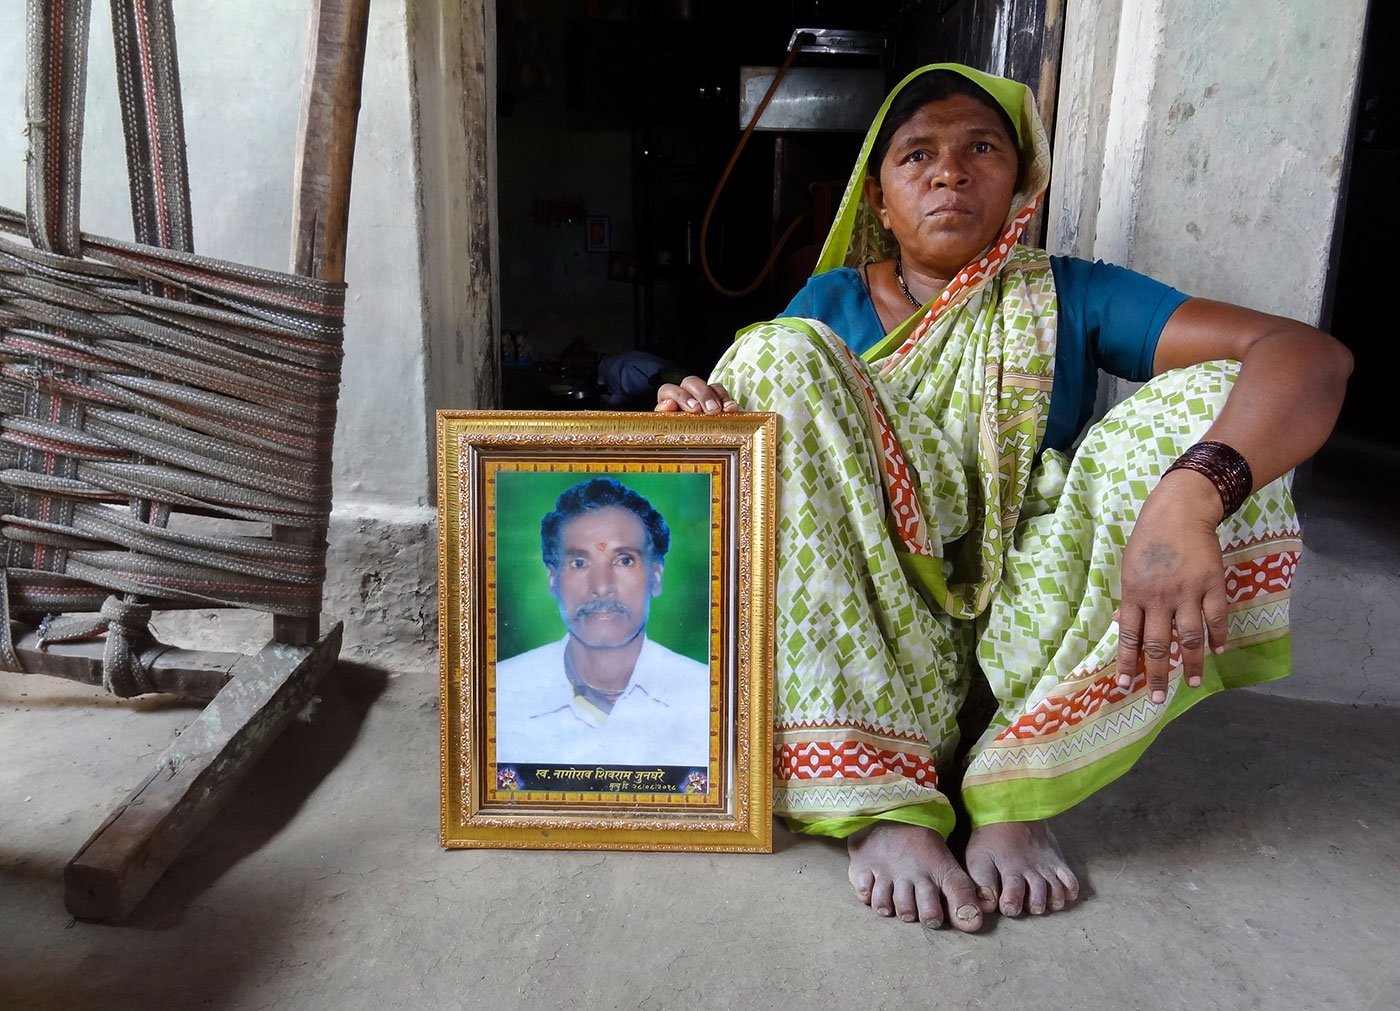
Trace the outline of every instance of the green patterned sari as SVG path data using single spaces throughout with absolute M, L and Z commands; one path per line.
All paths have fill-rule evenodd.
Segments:
M 1228 649 L 1206 658 L 1203 687 L 1186 689 L 1175 643 L 1167 702 L 1151 703 L 1144 669 L 1127 689 L 1116 685 L 1117 603 L 1123 550 L 1141 504 L 1168 465 L 1208 427 L 1233 383 L 1237 365 L 1215 362 L 1158 376 L 1090 429 L 1072 459 L 1051 449 L 1038 458 L 1053 377 L 1057 310 L 1054 280 L 1046 253 L 1017 244 L 1049 177 L 1048 147 L 1028 88 L 954 65 L 938 65 L 962 73 L 990 91 L 1017 124 L 1026 185 L 1014 198 L 1002 238 L 876 347 L 859 358 L 820 320 L 780 319 L 743 331 L 713 372 L 744 410 L 775 411 L 781 416 L 775 679 L 775 808 L 796 830 L 841 837 L 880 819 L 924 825 L 946 835 L 955 822 L 953 807 L 941 788 L 960 741 L 959 715 L 974 679 L 984 679 L 998 709 L 969 753 L 960 796 L 973 824 L 1048 818 L 1125 772 L 1169 720 L 1215 690 L 1282 677 L 1289 672 L 1287 609 L 1291 576 L 1302 546 L 1285 479 L 1259 491 L 1220 528 L 1231 607 Z M 817 271 L 889 257 L 894 247 L 863 203 L 864 164 L 890 100 L 869 131 Z

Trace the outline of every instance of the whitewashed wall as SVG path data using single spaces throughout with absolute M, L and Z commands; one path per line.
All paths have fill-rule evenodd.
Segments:
M 1315 323 L 1321 310 L 1360 52 L 1366 0 L 1219 3 L 1215 0 L 1081 0 L 1068 6 L 1048 240 L 1051 250 L 1111 260 L 1155 276 L 1193 295 L 1222 299 Z

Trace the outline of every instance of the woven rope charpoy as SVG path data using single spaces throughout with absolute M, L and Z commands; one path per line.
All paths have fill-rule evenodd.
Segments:
M 49 617 L 39 624 L 38 633 L 41 647 L 51 643 L 77 641 L 105 634 L 102 674 L 102 686 L 116 697 L 127 698 L 155 691 L 150 672 L 154 661 L 171 647 L 156 641 L 149 628 L 152 607 L 147 603 L 107 596 L 97 616 L 83 615 Z
M 100 238 L 78 230 L 79 164 L 89 5 L 83 0 L 30 0 L 28 12 L 28 183 L 25 215 L 0 208 L 0 534 L 4 539 L 3 590 L 0 594 L 0 660 L 18 669 L 9 618 L 36 622 L 59 612 L 96 612 L 92 618 L 47 619 L 44 641 L 107 634 L 103 683 L 120 696 L 151 689 L 145 673 L 160 649 L 147 630 L 151 608 L 246 607 L 298 618 L 319 615 L 325 568 L 325 539 L 309 545 L 275 539 L 266 526 L 323 530 L 331 505 L 330 458 L 342 354 L 344 286 L 194 255 L 171 0 L 112 0 L 136 243 Z

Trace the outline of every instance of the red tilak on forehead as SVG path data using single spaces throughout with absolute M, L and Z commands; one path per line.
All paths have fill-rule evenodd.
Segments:
M 607 545 L 605 541 L 597 541 L 597 547 L 600 552 L 605 551 Z

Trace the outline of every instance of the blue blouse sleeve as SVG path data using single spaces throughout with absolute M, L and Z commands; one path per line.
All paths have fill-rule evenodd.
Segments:
M 1067 451 L 1094 413 L 1099 371 L 1140 383 L 1151 378 L 1156 346 L 1167 319 L 1188 296 L 1151 278 L 1115 265 L 1069 257 L 1051 256 L 1051 265 L 1057 285 L 1058 317 L 1055 375 L 1043 447 Z
M 1139 383 L 1151 378 L 1157 342 L 1169 317 L 1188 298 L 1185 294 L 1150 277 L 1113 264 L 1066 257 L 1052 257 L 1060 308 L 1060 334 L 1082 340 L 1087 359 L 1100 370 Z

